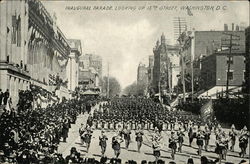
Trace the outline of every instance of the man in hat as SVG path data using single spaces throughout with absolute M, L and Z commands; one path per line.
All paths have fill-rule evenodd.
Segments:
M 206 152 L 208 149 L 207 150 L 209 143 L 211 132 L 211 131 L 207 124 L 206 123 L 205 128 L 204 134 L 205 148 Z
M 246 153 L 246 149 L 248 145 L 249 132 L 248 131 L 246 126 L 244 126 L 240 133 L 239 142 L 239 146 L 241 150 L 240 154 L 239 152 L 240 157 L 244 157 L 244 156 Z
M 175 155 L 177 147 L 178 137 L 176 136 L 174 131 L 171 131 L 171 135 L 169 139 L 169 147 L 171 150 L 171 156 L 173 160 L 175 159 Z
M 130 134 L 131 134 L 130 128 L 129 130 L 128 125 L 125 125 L 125 127 L 122 132 L 123 136 L 124 136 L 125 144 L 126 149 L 128 149 L 130 142 L 131 138 Z
M 152 137 L 152 143 L 153 153 L 155 157 L 155 161 L 156 163 L 159 159 L 161 154 L 160 153 L 161 145 L 162 137 L 160 133 L 159 134 L 159 130 L 156 126 L 155 128 L 155 132 Z
M 2 89 L 0 89 L 0 107 L 2 104 L 2 102 L 4 95 L 2 91 Z
M 143 136 L 144 134 L 139 125 L 137 129 L 139 129 L 135 131 L 136 139 L 137 144 L 138 152 L 140 152 L 140 149 L 142 145 L 143 140 Z
M 180 126 L 178 131 L 177 132 L 178 140 L 179 148 L 178 146 L 178 150 L 181 154 L 182 150 L 182 146 L 184 141 L 184 137 L 185 135 Z
M 10 93 L 9 95 L 9 91 L 8 88 L 4 94 L 3 100 L 3 104 L 6 105 L 7 104 L 7 100 L 8 100 Z
M 115 157 L 118 158 L 121 152 L 120 151 L 121 148 L 120 145 L 123 141 L 123 140 L 119 133 L 115 133 L 117 134 L 114 136 L 113 135 L 112 142 L 112 147 L 114 151 Z
M 236 140 L 237 132 L 236 132 L 234 124 L 232 124 L 231 129 L 229 132 L 229 135 L 231 143 L 230 150 L 233 151 L 234 151 L 235 142 Z
M 200 129 L 202 128 L 200 126 L 197 133 L 197 138 L 196 142 L 198 146 L 198 151 L 197 151 L 199 156 L 200 154 L 201 156 L 202 151 L 201 153 L 203 145 L 204 143 L 203 144 L 204 136 L 204 131 Z
M 107 139 L 107 137 L 104 132 L 104 130 L 101 131 L 101 136 L 99 136 L 99 145 L 101 148 L 101 152 L 103 158 L 106 150 L 108 137 Z

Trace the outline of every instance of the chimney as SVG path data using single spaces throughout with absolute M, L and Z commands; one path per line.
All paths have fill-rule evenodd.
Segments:
M 234 31 L 234 23 L 232 23 L 232 31 Z
M 239 29 L 239 25 L 236 25 L 236 31 L 239 31 L 240 27 Z
M 226 24 L 224 24 L 224 31 L 228 31 L 228 25 Z

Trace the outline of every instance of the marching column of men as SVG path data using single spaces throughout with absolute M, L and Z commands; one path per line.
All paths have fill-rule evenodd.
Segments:
M 199 118 L 180 111 L 168 111 L 149 99 L 139 98 L 129 99 L 131 98 L 122 98 L 120 99 L 114 99 L 109 102 L 103 103 L 98 110 L 94 111 L 94 114 L 88 119 L 88 125 L 92 125 L 95 129 L 102 129 L 102 133 L 100 137 L 101 154 L 104 155 L 108 138 L 104 133 L 104 129 L 111 130 L 115 130 L 116 132 L 112 139 L 112 147 L 114 150 L 115 157 L 118 158 L 121 151 L 121 143 L 125 141 L 125 148 L 128 149 L 131 141 L 131 130 L 135 130 L 135 140 L 137 143 L 137 150 L 140 152 L 143 140 L 144 130 L 155 131 L 151 134 L 152 138 L 151 141 L 152 145 L 153 155 L 155 156 L 155 160 L 158 161 L 161 154 L 160 152 L 163 148 L 162 139 L 167 136 L 162 135 L 162 131 L 171 130 L 171 134 L 169 138 L 169 147 L 171 150 L 171 155 L 172 159 L 175 159 L 175 155 L 177 151 L 181 153 L 184 140 L 185 133 L 188 133 L 190 147 L 192 147 L 193 140 L 196 139 L 196 143 L 198 147 L 197 155 L 202 156 L 202 150 L 209 151 L 209 142 L 213 127 L 216 135 L 216 147 L 215 151 L 218 155 L 220 160 L 226 159 L 229 144 L 230 142 L 230 150 L 234 152 L 236 137 L 239 136 L 239 147 L 241 148 L 240 157 L 245 157 L 249 134 L 245 126 L 240 133 L 236 132 L 234 125 L 232 126 L 231 130 L 227 135 L 220 125 L 212 126 L 211 123 L 205 124 L 205 126 L 201 126 L 201 121 Z M 98 120 L 102 120 L 99 123 Z

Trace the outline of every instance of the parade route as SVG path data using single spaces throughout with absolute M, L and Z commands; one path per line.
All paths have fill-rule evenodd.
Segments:
M 101 129 L 94 129 L 90 146 L 89 152 L 87 154 L 85 145 L 81 144 L 79 133 L 79 129 L 82 123 L 86 125 L 87 117 L 90 115 L 85 113 L 78 116 L 77 119 L 76 124 L 72 124 L 72 126 L 69 132 L 69 136 L 66 143 L 64 142 L 60 142 L 58 152 L 63 154 L 63 157 L 65 157 L 69 154 L 71 147 L 76 147 L 77 151 L 80 152 L 82 157 L 87 158 L 94 158 L 98 160 L 101 158 L 101 150 L 99 144 L 99 137 L 101 133 Z M 151 139 L 150 135 L 154 132 L 150 130 L 144 130 L 143 144 L 140 153 L 137 152 L 137 144 L 135 140 L 135 130 L 132 130 L 131 138 L 131 142 L 127 151 L 125 148 L 125 142 L 121 143 L 121 153 L 119 157 L 124 162 L 129 160 L 133 160 L 139 163 L 143 160 L 154 161 Z M 171 160 L 171 150 L 168 146 L 168 140 L 170 135 L 170 131 L 162 131 L 163 140 L 162 143 L 161 155 L 161 159 L 167 162 L 174 161 L 179 164 L 184 164 L 187 162 L 188 158 L 192 157 L 195 163 L 200 163 L 200 156 L 197 155 L 198 146 L 196 144 L 196 140 L 195 138 L 192 144 L 192 147 L 189 147 L 188 136 L 187 132 L 185 132 L 184 142 L 181 154 L 179 151 L 175 156 L 175 160 Z M 227 162 L 238 163 L 243 159 L 250 160 L 246 158 L 240 158 L 239 155 L 240 150 L 238 140 L 237 138 L 235 146 L 235 152 L 228 151 L 228 154 L 226 160 Z M 208 148 L 208 152 L 202 151 L 202 154 L 210 159 L 214 160 L 219 156 L 214 152 L 215 148 L 215 141 L 216 141 L 214 132 L 213 134 L 212 132 L 210 142 Z M 111 146 L 111 142 L 112 138 L 115 134 L 115 130 L 105 130 L 105 134 L 107 135 L 108 139 L 107 143 L 107 147 L 105 155 L 110 159 L 114 157 L 114 152 Z M 249 150 L 247 150 L 247 155 L 249 158 Z M 225 163 L 224 159 L 221 163 Z

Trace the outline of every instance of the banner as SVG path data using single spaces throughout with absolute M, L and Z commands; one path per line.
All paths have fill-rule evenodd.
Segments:
M 201 107 L 201 117 L 204 119 L 202 120 L 206 120 L 213 115 L 213 109 L 212 100 L 211 98 L 208 102 Z

